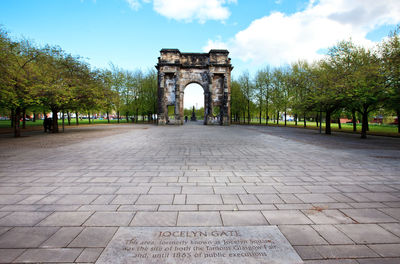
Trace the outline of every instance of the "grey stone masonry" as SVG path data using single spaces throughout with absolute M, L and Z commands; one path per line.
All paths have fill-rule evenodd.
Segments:
M 229 52 L 226 50 L 210 50 L 209 53 L 185 53 L 181 52 L 177 49 L 161 49 L 156 67 L 158 71 L 158 112 L 157 121 L 159 125 L 171 124 L 182 125 L 184 122 L 184 91 L 187 85 L 193 83 L 199 84 L 204 89 L 204 119 L 203 123 L 206 125 L 216 124 L 225 125 L 230 125 L 230 112 L 231 72 L 233 68 L 231 64 L 231 60 L 228 56 Z M 169 111 L 167 107 L 172 107 L 173 109 Z

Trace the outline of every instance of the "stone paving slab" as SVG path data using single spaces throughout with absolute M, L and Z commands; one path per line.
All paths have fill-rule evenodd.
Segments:
M 161 127 L 137 124 L 70 128 L 57 135 L 32 132 L 17 140 L 2 134 L 0 139 L 0 263 L 25 262 L 77 262 L 94 263 L 120 227 L 229 226 L 263 226 L 276 225 L 306 263 L 338 264 L 343 263 L 399 263 L 400 223 L 400 139 L 379 137 L 360 140 L 357 135 L 347 134 L 319 135 L 316 131 L 299 129 L 256 126 L 233 126 L 227 127 L 190 125 Z
M 234 263 L 265 264 L 270 263 L 293 264 L 302 264 L 303 262 L 284 237 L 279 231 L 276 226 L 262 226 L 257 227 L 253 226 L 228 228 L 226 227 L 211 227 L 205 228 L 194 226 L 196 227 L 171 227 L 165 228 L 161 227 L 143 228 L 120 228 L 113 239 L 101 255 L 96 264 L 121 263 L 141 263 L 145 264 L 156 263 L 174 263 L 179 264 L 194 263 L 198 264 L 203 263 L 215 264 L 226 263 Z

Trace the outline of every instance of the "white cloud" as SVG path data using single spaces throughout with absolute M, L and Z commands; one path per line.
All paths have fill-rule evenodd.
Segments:
M 208 40 L 207 46 L 203 47 L 203 51 L 205 52 L 209 52 L 210 49 L 228 49 L 228 44 L 224 42 L 221 40 L 221 36 L 217 36 L 217 39 L 215 40 Z
M 318 1 L 310 0 L 308 7 L 303 11 L 288 15 L 279 12 L 275 12 L 262 18 L 255 20 L 245 29 L 239 32 L 231 39 L 224 42 L 220 39 L 214 40 L 208 40 L 207 44 L 203 49 L 208 51 L 213 48 L 224 47 L 229 49 L 232 57 L 238 58 L 244 61 L 249 61 L 256 65 L 268 63 L 274 65 L 279 65 L 302 59 L 312 60 L 320 57 L 317 51 L 335 45 L 337 41 L 351 39 L 356 43 L 369 46 L 372 42 L 365 38 L 368 32 L 384 24 L 396 24 L 400 22 L 400 6 L 397 0 L 322 0 Z
M 168 18 L 180 21 L 189 22 L 196 21 L 196 20 L 200 23 L 204 23 L 208 20 L 212 20 L 225 21 L 230 15 L 230 11 L 226 5 L 237 2 L 237 0 L 153 0 L 153 9 L 159 14 Z M 126 0 L 131 8 L 135 10 L 138 10 L 141 4 L 141 1 L 145 3 L 150 3 L 152 0 Z
M 180 21 L 190 22 L 196 20 L 201 23 L 204 23 L 208 20 L 218 20 L 223 21 L 227 19 L 230 15 L 230 11 L 225 5 L 236 1 L 228 0 L 189 0 L 154 0 L 153 3 L 155 11 L 164 16 L 168 18 L 173 19 Z
M 129 5 L 131 9 L 135 10 L 136 11 L 140 8 L 141 4 L 140 4 L 139 0 L 125 0 Z

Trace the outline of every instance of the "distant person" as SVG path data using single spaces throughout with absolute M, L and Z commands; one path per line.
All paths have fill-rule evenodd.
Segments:
M 51 132 L 52 130 L 53 121 L 52 118 L 48 118 L 46 115 L 43 123 L 44 128 L 44 132 L 48 132 L 47 131 Z
M 48 129 L 50 132 L 50 120 L 46 115 L 43 122 L 44 130 L 45 134 L 46 133 Z
M 185 123 L 188 122 L 188 116 L 185 116 Z

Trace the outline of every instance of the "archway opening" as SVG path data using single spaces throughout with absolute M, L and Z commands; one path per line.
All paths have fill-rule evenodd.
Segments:
M 195 114 L 196 120 L 204 120 L 204 90 L 202 86 L 196 83 L 190 83 L 185 87 L 184 94 L 184 100 L 183 98 L 184 106 L 184 112 L 185 120 L 189 120 L 187 121 L 193 120 L 193 107 Z

